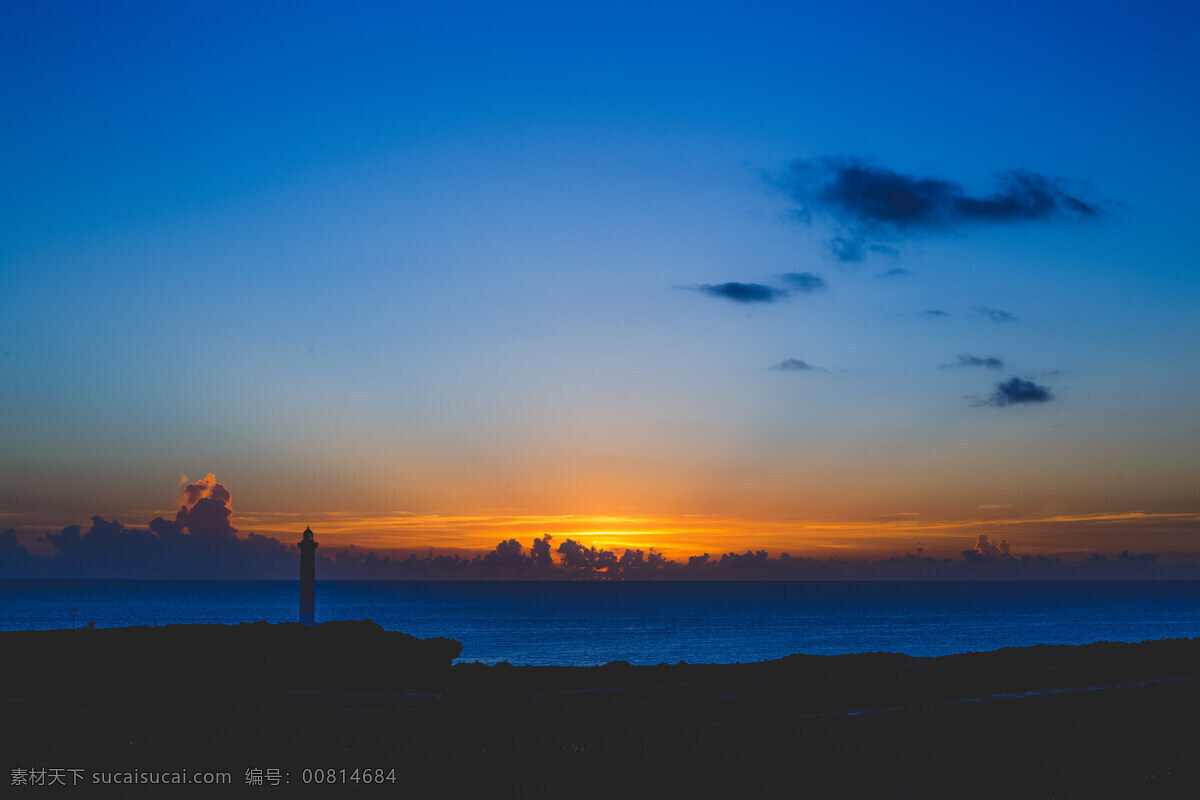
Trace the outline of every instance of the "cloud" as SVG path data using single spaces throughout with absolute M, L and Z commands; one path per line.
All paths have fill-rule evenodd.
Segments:
M 298 563 L 296 549 L 273 538 L 251 534 L 246 537 L 221 535 L 221 529 L 192 533 L 176 522 L 158 518 L 151 522 L 148 530 L 127 529 L 123 524 L 94 516 L 89 530 L 84 534 L 79 526 L 70 526 L 57 533 L 47 533 L 44 540 L 58 551 L 53 557 L 42 557 L 35 570 L 49 577 L 163 579 L 208 578 L 246 578 L 277 579 L 295 577 Z
M 212 496 L 214 489 L 218 491 L 225 500 L 228 493 L 225 487 L 216 482 L 215 475 L 210 472 L 204 478 L 188 484 L 188 479 L 186 475 L 181 476 L 180 485 L 187 484 L 179 501 L 187 508 L 191 508 L 201 499 Z
M 963 556 L 969 561 L 980 559 L 997 559 L 1001 560 L 1011 558 L 1009 545 L 1006 540 L 1001 540 L 997 543 L 992 542 L 987 534 L 979 534 L 974 548 L 963 552 Z
M 1029 381 L 1013 377 L 1006 381 L 996 383 L 994 393 L 981 404 L 1002 407 L 1021 404 L 1044 403 L 1054 399 L 1054 396 L 1049 388 Z
M 551 534 L 546 534 L 541 538 L 535 538 L 533 543 L 531 560 L 536 566 L 548 568 L 553 567 L 553 559 L 550 545 L 552 538 Z
M 626 549 L 621 556 L 610 550 L 584 546 L 568 538 L 556 549 L 560 559 L 555 564 L 548 536 L 534 540 L 530 555 L 515 538 L 499 542 L 491 552 L 468 557 L 430 552 L 427 557 L 391 558 L 349 549 L 316 555 L 319 579 L 379 578 L 384 579 L 554 579 L 612 577 L 687 580 L 733 578 L 837 579 L 970 578 L 986 574 L 1016 578 L 1050 578 L 1165 577 L 1153 553 L 1133 556 L 1124 551 L 1116 561 L 1095 554 L 1081 562 L 1039 556 L 1012 557 L 1006 539 L 996 542 L 984 534 L 958 559 L 911 555 L 876 560 L 794 557 L 785 552 L 774 558 L 764 550 L 694 556 L 680 563 L 653 551 Z M 166 535 L 131 529 L 95 516 L 91 530 L 82 535 L 77 525 L 46 537 L 59 551 L 51 557 L 28 552 L 12 529 L 0 533 L 0 576 L 7 578 L 246 578 L 295 580 L 299 562 L 298 550 L 271 537 L 254 536 L 215 541 L 177 532 Z M 1200 564 L 1184 563 L 1167 570 L 1171 576 L 1192 579 L 1200 575 Z
M 705 283 L 695 288 L 699 291 L 712 296 L 744 304 L 757 303 L 773 303 L 787 296 L 787 291 L 756 283 L 727 282 L 715 285 Z
M 855 262 L 862 261 L 864 257 L 864 244 L 862 240 L 856 237 L 852 238 L 838 236 L 828 242 L 829 249 L 834 258 L 842 262 Z
M 793 161 L 786 174 L 775 181 L 777 187 L 785 191 L 806 210 L 810 209 L 826 213 L 841 222 L 868 229 L 902 233 L 914 230 L 949 230 L 971 223 L 1018 223 L 1102 216 L 1105 208 L 1074 195 L 1063 186 L 1065 182 L 1028 170 L 1006 170 L 996 174 L 997 191 L 987 195 L 973 196 L 965 192 L 959 184 L 943 178 L 906 175 L 853 158 L 826 158 Z
M 606 571 L 618 564 L 618 559 L 614 552 L 594 547 L 587 548 L 568 537 L 557 549 L 564 567 L 569 570 Z
M 217 482 L 213 473 L 208 473 L 205 478 L 186 486 L 181 500 L 183 504 L 176 516 L 176 524 L 195 536 L 228 537 L 236 536 L 237 530 L 231 526 L 232 513 L 232 495 L 225 486 Z
M 483 562 L 490 567 L 497 568 L 520 568 L 526 566 L 530 561 L 523 553 L 523 547 L 517 539 L 510 539 L 498 543 L 495 549 L 484 556 Z
M 945 318 L 951 316 L 948 312 L 938 309 L 928 309 L 921 312 L 921 316 L 929 319 L 940 318 Z
M 908 239 L 918 234 L 953 231 L 971 225 L 1020 224 L 1095 219 L 1106 214 L 1106 205 L 1089 201 L 1080 196 L 1073 182 L 1022 169 L 1005 170 L 995 174 L 995 191 L 983 194 L 969 194 L 957 182 L 939 177 L 922 177 L 901 173 L 851 157 L 794 160 L 780 176 L 768 176 L 767 181 L 800 205 L 791 216 L 810 221 L 815 211 L 830 218 L 842 231 L 828 243 L 835 258 L 842 261 L 861 261 L 866 247 L 882 253 L 896 250 L 893 246 L 880 243 L 880 239 Z
M 993 322 L 1000 323 L 1016 321 L 1017 317 L 1009 312 L 984 306 L 974 306 L 972 310 L 981 315 L 989 317 Z
M 959 354 L 957 357 L 957 363 L 939 365 L 943 369 L 961 367 L 981 367 L 998 370 L 1003 369 L 1004 364 L 1002 360 L 996 357 L 988 356 L 977 356 L 969 354 Z
M 854 235 L 850 236 L 837 236 L 826 243 L 834 258 L 842 262 L 858 262 L 864 260 L 868 252 L 897 258 L 900 254 L 900 250 L 894 246 L 876 243 L 869 244 L 861 236 Z
M 802 273 L 786 273 L 782 275 L 782 279 L 789 284 L 793 291 L 804 293 L 810 293 L 828 288 L 827 282 L 819 276 L 810 272 Z
M 769 367 L 773 370 L 800 372 L 798 371 L 819 371 L 822 369 L 809 364 L 801 359 L 789 358 Z
M 780 276 L 787 287 L 785 288 L 756 283 L 728 282 L 720 284 L 703 284 L 690 287 L 705 294 L 734 302 L 745 304 L 756 303 L 774 303 L 784 299 L 794 293 L 809 294 L 826 289 L 828 285 L 824 278 L 810 272 L 786 273 Z
M 875 277 L 879 279 L 886 279 L 908 277 L 913 274 L 910 270 L 897 267 L 877 274 Z

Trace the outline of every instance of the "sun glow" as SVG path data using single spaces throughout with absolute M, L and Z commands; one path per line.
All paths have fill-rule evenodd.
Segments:
M 677 562 L 705 554 L 715 559 L 726 553 L 765 550 L 772 556 L 850 559 L 886 558 L 920 551 L 931 557 L 956 557 L 982 533 L 1009 540 L 1015 552 L 1023 554 L 1119 554 L 1135 538 L 1139 552 L 1153 552 L 1168 558 L 1190 552 L 1200 513 L 1158 513 L 1135 510 L 1092 513 L 998 514 L 992 508 L 954 519 L 930 519 L 903 512 L 866 519 L 754 519 L 700 515 L 545 515 L 512 513 L 510 509 L 489 509 L 479 513 L 430 513 L 278 512 L 235 509 L 231 519 L 240 536 L 265 535 L 292 544 L 307 525 L 319 533 L 324 554 L 349 549 L 402 557 L 435 553 L 471 557 L 493 550 L 499 542 L 516 539 L 528 553 L 534 540 L 549 536 L 553 552 L 569 538 L 587 548 L 612 551 L 619 556 L 627 549 L 654 552 Z M 33 550 L 48 554 L 50 546 L 38 540 L 38 532 L 82 522 L 73 518 L 29 518 L 8 514 Z M 174 516 L 167 510 L 138 511 L 125 521 L 129 528 L 143 527 L 135 520 Z
M 723 553 L 765 549 L 771 554 L 814 557 L 885 557 L 914 551 L 919 545 L 928 555 L 958 555 L 982 532 L 1003 536 L 1022 548 L 1044 553 L 1052 543 L 1054 552 L 1089 552 L 1102 548 L 1105 535 L 1124 539 L 1135 529 L 1143 536 L 1170 535 L 1181 530 L 1195 530 L 1200 514 L 1113 512 L 1090 514 L 1063 514 L 923 520 L 910 515 L 866 520 L 792 519 L 759 520 L 698 515 L 658 516 L 519 515 L 499 511 L 477 514 L 357 514 L 346 512 L 307 514 L 238 511 L 233 522 L 243 535 L 252 531 L 290 541 L 307 524 L 320 531 L 327 547 L 350 547 L 383 552 L 486 552 L 502 540 L 515 539 L 528 549 L 534 539 L 550 535 L 554 549 L 568 538 L 587 546 L 621 553 L 626 549 L 653 550 L 677 561 L 705 553 L 715 557 Z

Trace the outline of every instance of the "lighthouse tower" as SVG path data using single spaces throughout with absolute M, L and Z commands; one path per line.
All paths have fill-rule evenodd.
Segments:
M 318 545 L 310 528 L 306 527 L 302 539 L 298 544 L 301 553 L 300 572 L 300 604 L 299 619 L 302 624 L 313 624 L 314 620 L 315 598 L 315 550 Z

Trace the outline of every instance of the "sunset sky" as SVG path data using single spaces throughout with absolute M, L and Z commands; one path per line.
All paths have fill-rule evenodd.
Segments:
M 1200 557 L 1200 273 L 1195 252 L 1200 129 L 1200 6 L 1190 2 L 1132 3 L 789 3 L 51 3 L 7 2 L 0 37 L 0 433 L 0 523 L 25 539 L 100 515 L 137 528 L 178 508 L 182 481 L 212 474 L 233 493 L 234 527 L 294 541 L 311 524 L 324 548 L 471 550 L 548 533 L 610 548 L 651 547 L 675 556 L 750 548 L 817 556 L 961 552 L 983 532 L 1024 553 L 1144 552 Z

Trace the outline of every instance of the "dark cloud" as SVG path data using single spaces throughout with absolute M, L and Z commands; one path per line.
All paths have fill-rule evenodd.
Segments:
M 1011 558 L 1009 545 L 1006 540 L 1001 540 L 997 543 L 993 542 L 987 534 L 979 534 L 974 549 L 963 551 L 964 558 L 968 561 L 983 559 L 989 559 L 1002 560 Z
M 552 539 L 551 534 L 545 534 L 542 538 L 533 540 L 532 554 L 531 558 L 534 565 L 545 568 L 550 568 L 554 566 L 550 543 Z
M 809 293 L 828 288 L 827 282 L 819 276 L 810 272 L 804 272 L 802 273 L 786 273 L 781 276 L 784 280 L 791 288 L 794 292 Z
M 951 316 L 948 312 L 938 309 L 928 309 L 921 312 L 921 316 L 927 318 L 943 318 Z
M 185 486 L 183 500 L 184 504 L 176 515 L 176 523 L 193 535 L 223 538 L 236 536 L 237 530 L 231 526 L 232 513 L 232 495 L 225 486 L 217 482 L 213 473 L 208 473 L 205 478 Z
M 0 575 L 27 575 L 32 569 L 38 558 L 22 545 L 14 529 L 9 529 L 0 534 Z
M 149 524 L 150 530 L 127 529 L 123 524 L 94 516 L 89 530 L 84 534 L 79 526 L 70 526 L 57 533 L 48 533 L 44 540 L 58 551 L 40 563 L 38 571 L 50 577 L 155 579 L 222 578 L 251 578 L 274 579 L 294 577 L 298 558 L 296 549 L 273 538 L 251 534 L 247 537 L 227 536 L 211 530 L 196 535 L 177 522 L 158 518 Z
M 1063 187 L 1065 182 L 1028 170 L 1007 170 L 996 174 L 997 192 L 973 197 L 958 184 L 943 178 L 906 175 L 853 158 L 821 158 L 793 161 L 785 175 L 773 182 L 807 210 L 811 209 L 828 214 L 840 222 L 868 230 L 883 230 L 901 234 L 916 230 L 948 230 L 971 223 L 1017 223 L 1077 218 L 1093 218 L 1104 214 L 1104 207 L 1080 198 Z
M 975 224 L 1018 224 L 1100 218 L 1106 211 L 1105 205 L 1082 199 L 1073 183 L 1024 169 L 1002 171 L 995 176 L 996 190 L 990 194 L 972 195 L 954 181 L 938 177 L 921 177 L 900 173 L 855 158 L 824 158 L 793 161 L 782 175 L 767 179 L 801 206 L 793 216 L 808 221 L 816 211 L 831 218 L 843 231 L 829 243 L 830 251 L 841 261 L 861 261 L 868 246 L 878 252 L 895 251 L 893 246 L 879 243 L 879 238 L 908 238 L 921 233 L 950 231 Z
M 1044 403 L 1054 399 L 1054 396 L 1049 388 L 1013 376 L 1007 381 L 996 383 L 994 393 L 982 404 L 1003 407 L 1021 404 Z
M 1003 369 L 1004 363 L 1000 358 L 989 356 L 977 356 L 969 354 L 961 354 L 956 357 L 958 362 L 951 364 L 946 364 L 940 365 L 942 369 L 957 367 L 981 367 L 998 370 Z
M 914 273 L 907 269 L 897 267 L 877 274 L 875 277 L 881 279 L 908 277 Z
M 495 549 L 484 556 L 483 563 L 491 568 L 521 568 L 527 566 L 530 560 L 523 554 L 523 547 L 517 539 L 510 539 L 498 543 Z
M 963 558 L 933 558 L 920 554 L 877 560 L 771 556 L 764 550 L 693 556 L 679 563 L 653 550 L 627 549 L 619 556 L 612 550 L 585 546 L 569 538 L 552 551 L 550 534 L 534 539 L 528 554 L 517 539 L 502 540 L 488 553 L 468 557 L 430 553 L 427 557 L 390 558 L 352 548 L 316 554 L 318 579 L 547 579 L 628 577 L 632 579 L 816 578 L 829 579 L 971 578 L 976 576 L 1125 578 L 1200 577 L 1200 564 L 1162 567 L 1151 553 L 1134 556 L 1124 551 L 1116 561 L 1096 554 L 1079 563 L 1041 556 L 1011 556 L 1007 541 L 994 542 L 986 535 L 979 536 L 971 549 L 962 551 Z M 182 521 L 157 518 L 143 531 L 95 516 L 86 534 L 76 525 L 38 538 L 56 550 L 48 556 L 29 552 L 13 529 L 0 532 L 0 578 L 211 579 L 296 580 L 299 566 L 298 547 L 267 536 L 220 536 L 195 534 Z M 185 491 L 183 512 L 192 512 L 207 499 L 231 511 L 231 493 L 210 476 Z
M 773 370 L 788 371 L 810 371 L 819 370 L 820 368 L 813 366 L 802 360 L 794 358 L 789 358 L 769 367 Z
M 974 306 L 972 310 L 981 315 L 989 317 L 993 322 L 1002 323 L 1016 321 L 1017 317 L 1009 312 L 984 306 Z
M 619 557 L 611 550 L 585 546 L 567 538 L 558 548 L 559 563 L 550 555 L 550 536 L 534 540 L 530 556 L 515 539 L 502 541 L 490 553 L 469 557 L 431 553 L 426 557 L 390 558 L 349 550 L 317 556 L 317 574 L 320 579 L 374 578 L 379 579 L 557 579 L 611 577 L 684 580 L 738 578 L 825 579 L 966 579 L 982 576 L 1021 578 L 1200 578 L 1200 565 L 1191 562 L 1163 568 L 1152 553 L 1133 556 L 1124 551 L 1116 561 L 1097 554 L 1076 563 L 1046 556 L 1012 556 L 1007 542 L 980 535 L 970 549 L 962 551 L 962 558 L 933 558 L 920 553 L 879 560 L 771 556 L 764 550 L 693 556 L 680 563 L 651 550 L 627 549 Z M 296 580 L 299 560 L 298 549 L 268 537 L 254 536 L 214 542 L 174 529 L 166 539 L 151 532 L 126 529 L 123 525 L 96 517 L 91 530 L 81 536 L 77 525 L 46 536 L 60 551 L 54 556 L 34 555 L 19 543 L 15 530 L 0 532 L 0 576 L 7 578 L 246 578 Z
M 787 296 L 787 291 L 756 283 L 728 282 L 716 285 L 706 284 L 698 285 L 697 290 L 712 296 L 744 304 L 757 303 L 773 303 Z
M 618 564 L 618 557 L 611 551 L 594 547 L 587 548 L 569 538 L 560 544 L 557 550 L 561 557 L 563 566 L 569 570 L 596 571 L 607 571 L 614 567 Z

